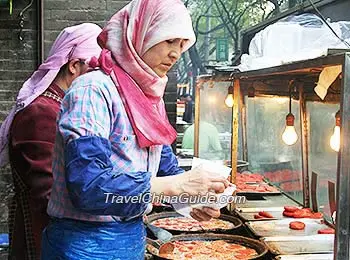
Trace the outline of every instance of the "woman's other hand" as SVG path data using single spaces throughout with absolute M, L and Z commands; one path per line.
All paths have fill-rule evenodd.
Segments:
M 206 207 L 203 207 L 203 209 L 193 209 L 190 214 L 192 218 L 193 218 L 199 221 L 208 221 L 212 218 L 218 218 L 220 215 L 220 211 L 219 209 L 215 209 Z
M 209 192 L 220 193 L 224 192 L 227 187 L 231 186 L 231 183 L 226 179 L 224 177 L 216 176 L 204 170 L 201 171 L 197 170 L 191 170 L 181 174 L 177 175 L 174 184 L 175 190 L 173 195 L 179 195 L 183 193 L 186 193 L 190 195 L 197 195 L 201 194 L 203 195 Z

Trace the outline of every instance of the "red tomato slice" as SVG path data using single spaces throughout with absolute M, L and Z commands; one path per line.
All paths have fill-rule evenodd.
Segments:
M 264 217 L 258 214 L 254 214 L 254 219 L 263 219 Z
M 332 228 L 328 228 L 324 229 L 318 230 L 318 234 L 335 234 L 335 230 Z
M 236 250 L 242 249 L 242 246 L 237 244 L 228 244 L 226 247 L 227 249 L 235 251 L 233 250 Z
M 191 250 L 185 246 L 182 246 L 177 249 L 181 252 L 188 252 Z
M 303 222 L 297 221 L 292 221 L 294 222 L 290 222 L 289 225 L 290 229 L 297 230 L 304 230 L 305 228 L 305 224 Z
M 294 211 L 298 210 L 298 208 L 294 206 L 284 206 L 285 211 L 290 212 L 296 212 Z
M 288 217 L 294 217 L 294 212 L 284 211 L 283 214 L 283 216 Z
M 248 248 L 246 249 L 245 249 L 237 251 L 237 254 L 241 255 L 250 256 L 250 255 L 254 255 L 256 252 L 254 249 Z
M 308 218 L 312 217 L 312 213 L 313 212 L 309 211 L 309 209 L 298 209 L 297 211 L 293 212 L 293 217 L 296 218 Z
M 317 213 L 313 213 L 311 217 L 311 218 L 318 219 L 323 218 L 323 213 L 319 212 L 315 212 Z
M 275 218 L 269 213 L 264 211 L 260 211 L 259 214 L 261 216 L 268 218 Z

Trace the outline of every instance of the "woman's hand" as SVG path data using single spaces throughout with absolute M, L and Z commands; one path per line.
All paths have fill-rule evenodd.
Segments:
M 174 195 L 179 195 L 183 193 L 186 193 L 190 195 L 196 195 L 201 194 L 203 195 L 209 192 L 220 193 L 225 192 L 223 191 L 232 184 L 226 179 L 222 177 L 214 176 L 210 173 L 206 171 L 202 170 L 203 171 L 195 170 L 191 170 L 182 174 L 176 175 L 176 180 L 174 180 Z
M 204 170 L 194 169 L 177 175 L 164 177 L 155 177 L 151 179 L 151 194 L 161 194 L 173 196 L 178 196 L 184 193 L 191 195 L 203 195 L 209 192 L 214 193 L 222 193 L 228 187 L 232 185 L 226 178 L 220 177 L 214 175 Z
M 192 218 L 193 218 L 199 221 L 208 221 L 212 218 L 218 218 L 220 215 L 220 210 L 218 209 L 214 209 L 206 207 L 203 207 L 203 209 L 193 209 L 190 214 Z

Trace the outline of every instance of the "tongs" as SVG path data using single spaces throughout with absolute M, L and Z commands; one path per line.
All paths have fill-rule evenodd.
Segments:
M 172 234 L 164 229 L 161 228 L 153 225 L 148 222 L 148 220 L 147 216 L 144 216 L 144 223 L 158 240 L 163 243 L 165 243 L 171 240 L 173 236 Z

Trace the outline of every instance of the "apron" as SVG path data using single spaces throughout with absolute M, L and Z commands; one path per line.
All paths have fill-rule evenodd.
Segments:
M 41 259 L 44 260 L 143 260 L 145 255 L 146 235 L 142 217 L 139 217 L 133 220 L 122 222 L 91 222 L 68 219 L 61 219 L 53 218 L 50 223 L 43 232 L 42 241 L 42 252 Z

